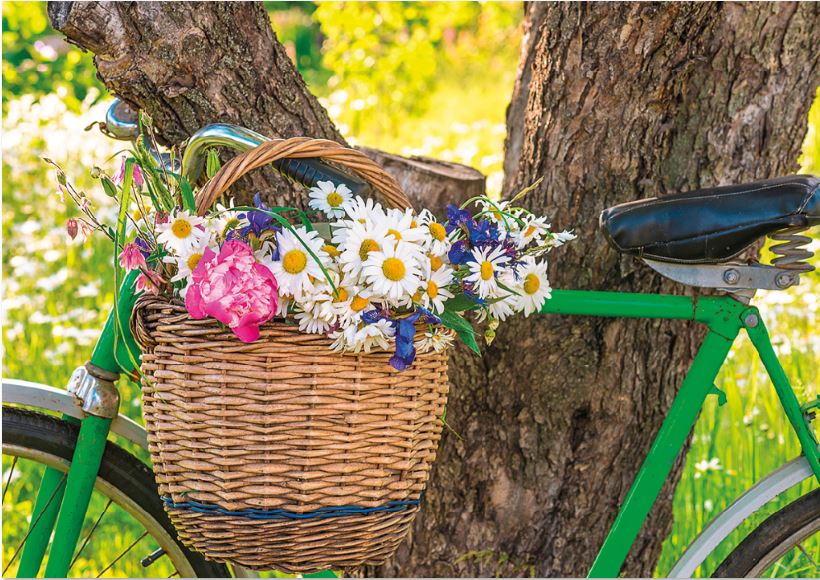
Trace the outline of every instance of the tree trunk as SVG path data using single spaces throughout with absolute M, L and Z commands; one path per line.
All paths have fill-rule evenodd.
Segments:
M 201 127 L 216 122 L 231 123 L 247 127 L 269 137 L 308 136 L 346 142 L 316 98 L 310 92 L 274 34 L 267 14 L 261 2 L 49 2 L 48 11 L 52 24 L 73 43 L 93 53 L 99 77 L 109 90 L 151 117 L 161 143 L 176 146 Z M 456 203 L 477 189 L 484 192 L 484 176 L 476 170 L 456 163 L 447 167 L 437 162 L 391 155 L 390 169 L 418 208 L 440 198 L 442 190 L 452 191 Z M 288 206 L 303 203 L 304 192 L 268 171 L 245 178 L 232 192 L 246 203 L 255 191 L 270 192 L 265 196 L 270 204 Z M 373 157 L 385 154 L 371 149 Z
M 604 207 L 628 200 L 719 183 L 766 177 L 793 171 L 807 111 L 820 74 L 814 34 L 820 23 L 820 9 L 814 4 L 532 4 L 527 5 L 527 36 L 513 100 L 509 109 L 505 190 L 509 195 L 543 176 L 545 181 L 525 199 L 534 211 L 549 213 L 556 228 L 575 228 L 580 238 L 552 255 L 551 274 L 554 287 L 653 292 L 683 292 L 634 261 L 615 254 L 597 232 L 597 215 Z M 379 574 L 408 576 L 585 575 L 700 342 L 701 330 L 684 323 L 554 317 L 515 320 L 502 325 L 495 342 L 480 359 L 459 348 L 451 360 L 452 395 L 446 418 L 460 438 L 447 431 L 419 520 L 394 562 L 376 570 Z M 124 98 L 149 112 L 165 139 L 175 144 L 205 122 L 235 121 L 270 135 L 306 134 L 337 138 L 335 129 L 304 87 L 269 29 L 260 6 L 241 3 L 79 3 L 69 7 L 57 2 L 49 10 L 56 27 L 79 44 L 94 51 L 102 80 Z M 670 523 L 672 486 L 667 485 L 625 568 L 628 575 L 650 575 Z
M 525 199 L 534 211 L 548 213 L 557 228 L 574 228 L 580 238 L 552 254 L 550 274 L 553 287 L 648 292 L 684 292 L 680 286 L 666 282 L 635 260 L 617 255 L 597 231 L 597 214 L 607 206 L 643 197 L 794 172 L 810 104 L 820 77 L 816 33 L 820 26 L 820 8 L 815 4 L 531 4 L 527 8 L 527 45 L 508 116 L 506 195 L 511 195 L 543 176 L 545 181 Z M 447 432 L 411 542 L 403 545 L 395 563 L 378 570 L 382 574 L 410 576 L 479 576 L 496 575 L 585 576 L 695 353 L 703 334 L 693 323 L 545 317 L 503 323 L 493 344 L 479 360 L 460 350 L 452 367 L 453 389 L 446 419 L 461 438 Z M 650 576 L 671 523 L 672 484 L 667 484 L 624 568 L 627 576 Z

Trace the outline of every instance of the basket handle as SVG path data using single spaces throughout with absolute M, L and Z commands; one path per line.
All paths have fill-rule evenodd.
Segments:
M 396 180 L 377 164 L 359 151 L 345 147 L 333 141 L 303 137 L 267 141 L 235 157 L 224 165 L 220 169 L 196 195 L 197 215 L 203 215 L 222 194 L 239 179 L 251 171 L 281 159 L 317 158 L 338 163 L 354 172 L 373 186 L 381 195 L 387 204 L 398 209 L 405 209 L 413 207 Z

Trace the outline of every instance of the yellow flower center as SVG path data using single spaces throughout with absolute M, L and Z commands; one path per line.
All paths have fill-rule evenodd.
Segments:
M 192 271 L 195 269 L 202 257 L 202 254 L 198 253 L 194 253 L 188 258 L 187 263 L 188 268 Z
M 482 279 L 486 281 L 490 280 L 493 276 L 494 272 L 494 267 L 491 261 L 483 261 L 480 267 L 480 275 Z
M 344 202 L 343 197 L 339 193 L 334 190 L 334 191 L 329 194 L 326 199 L 329 206 L 335 208 L 340 206 Z
M 360 246 L 359 253 L 360 258 L 362 261 L 366 260 L 369 253 L 371 252 L 380 250 L 380 245 L 374 240 L 370 239 L 366 239 L 362 241 Z
M 434 239 L 438 241 L 443 241 L 446 237 L 446 231 L 444 227 L 440 224 L 436 222 L 431 222 L 429 225 L 429 230 Z
M 419 289 L 413 294 L 412 299 L 415 302 L 419 302 L 421 299 L 422 293 L 421 289 Z
M 331 244 L 327 244 L 323 246 L 322 247 L 322 248 L 329 256 L 333 257 L 337 257 L 341 254 L 340 253 L 336 247 Z
M 357 295 L 353 299 L 350 306 L 353 311 L 359 312 L 369 305 L 369 300 Z
M 286 253 L 282 260 L 283 267 L 285 271 L 291 274 L 297 274 L 301 272 L 305 269 L 307 262 L 307 257 L 303 251 L 295 249 Z
M 387 235 L 390 235 L 394 237 L 396 241 L 398 241 L 402 239 L 402 238 L 401 234 L 396 230 L 394 229 L 390 229 L 387 231 Z
M 334 302 L 344 302 L 348 300 L 349 296 L 348 292 L 343 288 L 339 287 L 337 290 L 336 296 L 334 300 Z
M 391 257 L 384 260 L 382 267 L 383 272 L 386 278 L 392 281 L 399 281 L 404 278 L 406 271 L 404 263 L 399 259 Z
M 533 273 L 531 273 L 526 276 L 523 284 L 523 288 L 526 293 L 531 295 L 536 293 L 540 287 L 541 282 L 537 275 Z
M 431 255 L 430 258 L 431 270 L 435 271 L 439 270 L 442 266 L 443 265 L 443 261 L 440 257 Z
M 438 285 L 434 281 L 430 280 L 427 285 L 427 295 L 432 299 L 437 297 L 439 292 Z
M 191 223 L 183 219 L 178 219 L 173 222 L 171 227 L 171 231 L 177 238 L 184 239 L 188 237 L 191 233 L 192 229 Z
M 418 225 L 416 220 L 414 218 L 411 222 L 410 227 L 412 228 L 416 228 Z

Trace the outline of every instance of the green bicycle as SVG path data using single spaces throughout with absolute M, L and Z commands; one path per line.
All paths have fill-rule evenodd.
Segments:
M 820 223 L 820 180 L 802 175 L 737 186 L 722 187 L 618 205 L 603 212 L 600 223 L 609 241 L 621 252 L 635 254 L 663 275 L 687 285 L 723 290 L 724 295 L 703 297 L 566 290 L 555 290 L 542 309 L 542 314 L 692 320 L 707 326 L 707 335 L 588 575 L 592 577 L 616 577 L 709 394 L 719 394 L 713 383 L 741 329 L 746 331 L 769 375 L 804 453 L 758 482 L 704 529 L 669 573 L 673 577 L 690 577 L 722 541 L 760 508 L 804 480 L 820 480 L 820 453 L 811 422 L 820 400 L 800 404 L 773 349 L 761 315 L 750 302 L 757 289 L 783 290 L 798 283 L 801 275 L 812 270 L 802 230 Z M 135 376 L 135 364 L 126 351 L 136 349 L 127 320 L 134 304 L 133 275 L 122 284 L 119 302 L 110 314 L 88 363 L 74 371 L 66 390 L 10 379 L 3 379 L 3 455 L 8 474 L 4 479 L 3 502 L 10 488 L 21 495 L 7 500 L 31 513 L 26 533 L 4 563 L 3 572 L 29 578 L 39 575 L 45 561 L 45 577 L 68 577 L 90 542 L 117 540 L 95 536 L 107 514 L 124 511 L 132 528 L 116 558 L 97 575 L 208 577 L 246 576 L 248 571 L 211 562 L 182 544 L 163 509 L 150 468 L 127 449 L 148 449 L 146 431 L 119 413 L 119 395 L 115 383 L 121 375 Z M 815 489 L 768 518 L 736 547 L 715 572 L 716 576 L 760 576 L 781 560 L 806 557 L 816 575 L 820 566 L 802 544 L 820 531 L 820 490 Z M 210 125 L 190 137 L 179 169 L 193 181 L 202 170 L 207 148 L 222 145 L 245 151 L 267 139 L 249 130 L 227 125 Z M 310 187 L 320 180 L 346 183 L 356 193 L 364 184 L 316 160 L 285 160 L 274 167 L 292 180 Z M 766 235 L 781 243 L 771 248 L 779 256 L 770 265 L 733 263 L 733 256 Z M 122 115 L 115 103 L 105 123 L 114 138 L 135 139 L 136 124 Z M 38 465 L 39 480 L 15 481 L 14 474 L 21 461 Z M 113 434 L 129 443 L 120 446 L 108 438 Z M 174 163 L 157 153 L 157 163 Z

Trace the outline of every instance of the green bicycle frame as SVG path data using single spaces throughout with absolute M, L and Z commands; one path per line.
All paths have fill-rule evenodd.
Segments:
M 730 297 L 696 297 L 568 290 L 554 290 L 542 309 L 541 313 L 606 317 L 690 320 L 705 324 L 709 331 L 629 491 L 589 573 L 589 577 L 617 577 L 625 559 L 689 434 L 708 395 L 718 393 L 714 381 L 739 331 L 745 327 L 759 354 L 816 477 L 820 480 L 820 456 L 816 439 L 772 347 L 757 308 L 746 306 Z M 18 573 L 19 577 L 34 577 L 38 573 L 56 518 L 57 531 L 46 571 L 48 577 L 64 577 L 68 571 L 104 448 L 110 420 L 89 417 L 83 421 L 74 459 L 65 488 L 72 501 L 57 514 L 54 508 L 38 519 L 39 512 L 58 485 L 57 475 L 46 471 L 31 520 L 39 527 L 29 538 L 38 540 L 25 548 Z M 93 364 L 106 370 L 131 374 L 135 371 L 135 361 L 131 353 L 136 351 L 127 320 L 134 302 L 133 276 L 126 279 L 121 290 L 119 305 L 110 316 L 92 357 Z

